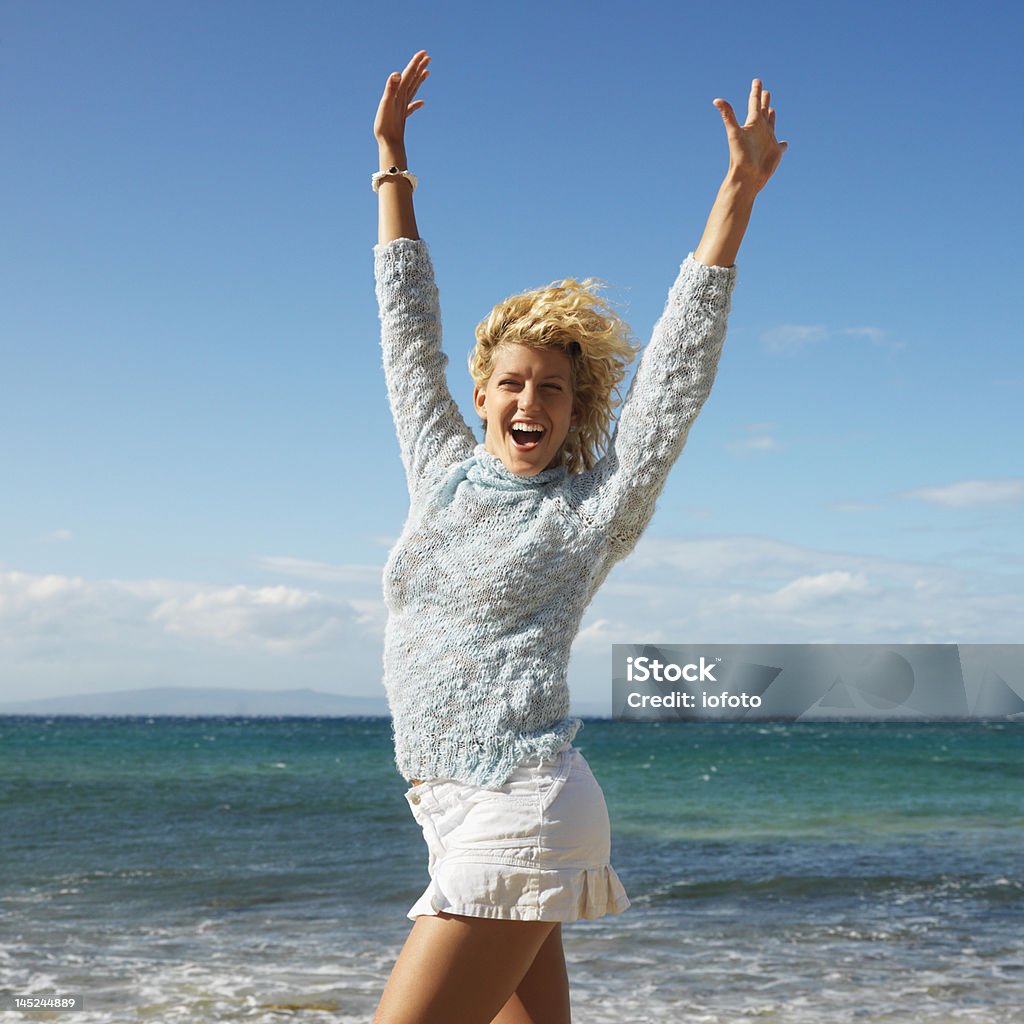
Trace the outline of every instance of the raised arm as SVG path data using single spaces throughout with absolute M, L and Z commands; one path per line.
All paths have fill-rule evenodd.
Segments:
M 725 99 L 717 98 L 713 101 L 725 123 L 729 148 L 730 164 L 693 258 L 708 266 L 732 267 L 750 219 L 755 198 L 774 172 L 788 146 L 787 142 L 777 142 L 774 133 L 776 113 L 770 104 L 770 92 L 763 89 L 761 79 L 754 79 L 748 99 L 748 119 L 741 127 L 731 106 Z
M 380 240 L 374 248 L 375 279 L 381 328 L 382 357 L 389 400 L 411 497 L 415 497 L 420 481 L 472 453 L 475 440 L 450 393 L 446 381 L 447 358 L 443 352 L 440 302 L 428 246 L 418 235 L 413 214 L 411 182 L 396 176 L 382 180 L 379 187 Z M 404 138 L 405 119 L 424 102 L 410 100 L 428 73 L 426 50 L 415 54 L 402 76 L 388 78 L 373 128 L 380 147 L 381 169 L 386 170 L 394 164 L 406 170 Z
M 656 500 L 696 418 L 710 392 L 721 353 L 736 275 L 735 259 L 749 221 L 754 199 L 774 172 L 788 144 L 776 142 L 774 131 L 775 113 L 759 79 L 753 79 L 746 125 L 739 126 L 728 102 L 715 99 L 726 126 L 731 163 L 711 211 L 699 246 L 682 264 L 663 313 L 638 366 L 606 454 L 592 471 L 572 482 L 582 516 L 608 533 L 613 561 L 628 555 L 653 515 Z
M 395 166 L 400 170 L 408 170 L 405 142 L 405 124 L 408 117 L 425 104 L 423 100 L 412 101 L 416 91 L 430 73 L 426 66 L 431 60 L 424 49 L 412 57 L 404 72 L 396 72 L 389 76 L 379 105 L 374 124 L 374 135 L 378 142 L 380 171 L 386 171 Z M 378 192 L 379 227 L 378 242 L 383 244 L 401 237 L 419 240 L 414 213 L 411 182 L 406 178 L 395 175 L 381 180 Z

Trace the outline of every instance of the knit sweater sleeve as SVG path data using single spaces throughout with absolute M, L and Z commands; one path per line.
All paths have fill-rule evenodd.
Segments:
M 607 451 L 591 471 L 578 474 L 572 482 L 577 505 L 586 522 L 603 530 L 609 536 L 609 553 L 612 563 L 629 555 L 654 514 L 656 500 L 698 414 L 711 390 L 725 336 L 737 268 L 710 267 L 696 261 L 690 252 L 670 290 L 664 312 L 657 323 L 632 380 Z
M 476 442 L 449 391 L 445 371 L 448 360 L 441 347 L 441 319 L 439 297 L 429 252 L 425 241 L 399 238 L 374 247 L 375 280 L 381 330 L 381 347 L 387 391 L 410 495 L 414 496 L 421 481 L 445 467 L 468 457 Z

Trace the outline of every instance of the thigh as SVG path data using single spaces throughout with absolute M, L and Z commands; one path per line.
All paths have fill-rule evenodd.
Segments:
M 517 989 L 491 1024 L 571 1024 L 571 1010 L 567 970 L 562 942 L 562 928 L 560 922 L 552 930 Z
M 515 992 L 556 924 L 552 922 L 515 921 L 441 914 L 417 917 L 393 969 L 371 1024 L 489 1024 Z

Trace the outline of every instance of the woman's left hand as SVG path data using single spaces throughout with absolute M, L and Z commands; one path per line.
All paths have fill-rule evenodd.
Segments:
M 730 103 L 717 97 L 713 102 L 723 118 L 726 127 L 730 157 L 729 176 L 759 192 L 772 176 L 788 146 L 787 142 L 777 142 L 775 135 L 776 112 L 770 104 L 770 91 L 763 90 L 761 80 L 755 78 L 752 83 L 748 104 L 748 116 L 745 124 L 740 126 Z

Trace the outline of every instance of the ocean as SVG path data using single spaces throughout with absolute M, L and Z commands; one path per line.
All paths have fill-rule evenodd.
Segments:
M 636 723 L 588 719 L 575 740 L 604 789 L 612 824 L 612 861 L 633 903 L 625 914 L 563 925 L 575 1023 L 709 1022 L 989 1024 L 1024 1022 L 1024 724 L 998 721 L 907 723 L 680 722 Z M 6 1017 L 73 1023 L 135 1021 L 368 1022 L 411 923 L 404 915 L 427 885 L 427 847 L 403 797 L 407 785 L 394 768 L 389 719 L 344 718 L 0 718 L 0 993 L 75 995 L 84 1009 L 69 1013 L 35 1011 Z

